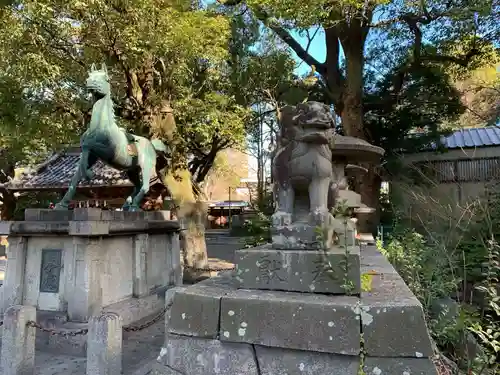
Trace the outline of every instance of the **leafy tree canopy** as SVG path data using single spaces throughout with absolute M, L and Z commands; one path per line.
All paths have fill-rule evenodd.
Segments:
M 140 134 L 155 135 L 174 143 L 180 158 L 173 158 L 184 164 L 189 152 L 198 151 L 205 153 L 212 148 L 220 149 L 242 143 L 244 136 L 243 130 L 247 109 L 237 104 L 230 92 L 231 88 L 226 66 L 227 53 L 230 34 L 230 26 L 227 18 L 204 9 L 192 9 L 190 1 L 144 0 L 121 2 L 95 1 L 27 1 L 3 10 L 1 27 L 2 59 L 1 74 L 20 88 L 25 112 L 46 132 L 61 127 L 75 138 L 81 133 L 88 107 L 83 86 L 90 63 L 105 61 L 109 67 L 117 113 L 122 125 Z M 39 114 L 45 109 L 51 121 L 42 122 Z

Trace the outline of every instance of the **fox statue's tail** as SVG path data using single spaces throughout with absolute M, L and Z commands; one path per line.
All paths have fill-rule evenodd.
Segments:
M 151 142 L 156 152 L 168 153 L 169 151 L 168 147 L 160 140 L 158 139 L 152 139 Z

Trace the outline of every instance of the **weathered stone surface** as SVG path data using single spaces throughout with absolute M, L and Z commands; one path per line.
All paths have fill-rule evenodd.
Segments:
M 364 362 L 364 371 L 366 375 L 437 375 L 438 373 L 432 361 L 428 358 L 395 358 L 365 357 Z
M 310 217 L 308 221 L 303 221 L 291 222 L 289 214 L 277 212 L 272 216 L 273 224 L 271 228 L 272 248 L 278 249 L 305 250 L 313 250 L 322 248 L 325 241 L 329 248 L 334 243 L 340 246 L 351 246 L 355 245 L 355 226 L 349 219 L 346 223 L 343 219 L 334 218 L 331 214 L 324 216 L 314 217 Z M 319 238 L 317 227 L 325 227 L 329 228 L 326 240 Z
M 99 221 L 71 221 L 69 225 L 69 229 L 68 234 L 75 236 L 95 236 L 108 235 L 110 232 L 110 226 L 109 222 Z
M 183 375 L 183 374 L 167 366 L 159 364 L 160 363 L 155 363 L 152 368 L 150 373 L 146 374 L 149 375 Z
M 168 327 L 168 332 L 179 334 L 204 338 L 217 338 L 219 329 L 219 324 L 220 302 L 221 298 L 231 290 L 220 286 L 211 285 L 211 286 L 196 284 L 182 290 L 177 290 L 173 298 L 173 303 L 170 312 Z
M 33 221 L 29 222 L 25 221 L 15 221 L 10 223 L 10 229 L 8 234 L 12 235 L 16 234 L 24 236 L 29 235 L 54 235 L 67 234 L 69 227 L 69 222 L 39 222 Z
M 122 373 L 122 346 L 123 340 L 122 321 L 119 315 L 112 313 L 104 313 L 99 316 L 92 317 L 89 322 L 86 375 L 113 375 Z
M 251 289 L 278 290 L 302 292 L 308 292 L 338 294 L 345 294 L 344 279 L 346 259 L 345 250 L 340 248 L 333 248 L 326 253 L 322 251 L 288 250 L 278 250 L 270 248 L 270 244 L 259 248 L 238 250 L 235 252 L 236 278 L 240 283 L 240 288 Z M 348 251 L 348 281 L 353 283 L 354 288 L 352 293 L 357 295 L 360 291 L 360 263 L 359 248 L 351 247 Z
M 362 272 L 368 272 L 368 268 L 373 268 L 381 270 L 385 270 L 389 272 L 372 272 L 371 291 L 361 293 L 361 316 L 365 347 L 367 355 L 377 357 L 430 357 L 433 352 L 421 304 L 409 289 L 402 279 L 394 270 L 385 257 L 376 255 L 376 248 L 367 246 L 362 253 L 363 259 L 366 255 L 371 259 L 369 267 L 363 266 Z
M 25 221 L 99 221 L 138 221 L 161 220 L 170 220 L 170 211 L 130 211 L 102 210 L 99 208 L 76 208 L 73 210 L 59 210 L 47 209 L 29 208 L 25 210 Z
M 227 290 L 233 290 L 233 291 L 237 290 L 239 283 L 234 277 L 234 270 L 228 271 L 221 271 L 218 276 L 209 278 L 198 283 L 195 285 L 200 285 L 213 287 L 220 288 Z
M 260 375 L 317 375 L 321 374 L 336 375 L 357 375 L 359 368 L 359 357 L 355 356 L 348 356 L 314 352 L 255 346 L 256 354 L 260 370 Z
M 73 215 L 73 211 L 68 210 L 66 211 L 57 210 L 49 209 L 27 208 L 25 211 L 25 215 L 24 217 L 25 221 L 68 221 L 72 220 Z
M 397 274 L 397 272 L 394 268 L 386 258 L 375 246 L 371 245 L 361 245 L 361 273 L 384 274 L 384 275 L 391 274 Z
M 2 335 L 1 358 L 1 362 L 0 367 L 3 375 L 24 375 L 33 374 L 35 369 L 35 341 L 36 329 L 27 325 L 28 322 L 36 320 L 36 311 L 35 307 L 29 306 L 15 305 L 8 308 L 4 316 L 4 323 Z
M 355 297 L 339 296 L 328 296 L 317 294 L 306 294 L 287 292 L 238 290 L 222 298 L 221 306 L 220 339 L 224 341 L 245 342 L 267 346 L 354 355 L 359 354 L 360 348 L 359 299 Z
M 223 342 L 216 340 L 166 334 L 166 339 L 165 346 L 161 351 L 158 359 L 158 363 L 182 374 L 197 375 L 259 375 L 257 365 L 255 360 L 252 346 L 247 344 L 242 344 Z
M 162 220 L 166 221 L 171 220 L 170 211 L 166 210 L 158 211 L 118 211 L 114 210 L 112 211 L 106 210 L 102 212 L 102 220 L 117 221 L 162 221 Z
M 273 217 L 273 225 L 271 229 L 272 247 L 278 249 L 317 249 L 321 246 L 318 240 L 318 235 L 316 231 L 316 227 L 306 222 L 297 222 L 286 225 L 278 225 L 278 222 L 284 220 L 279 220 Z

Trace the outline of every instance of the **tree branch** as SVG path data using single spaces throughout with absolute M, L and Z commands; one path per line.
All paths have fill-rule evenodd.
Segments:
M 300 43 L 295 40 L 287 30 L 280 25 L 277 21 L 272 19 L 264 12 L 261 13 L 265 14 L 261 17 L 258 18 L 264 23 L 273 31 L 296 53 L 298 57 L 310 66 L 314 66 L 317 72 L 324 76 L 326 75 L 326 67 L 325 63 L 321 63 L 316 59 L 309 54 L 307 50 L 302 47 Z
M 481 53 L 477 48 L 473 48 L 464 55 L 460 56 L 433 54 L 427 54 L 423 53 L 423 34 L 418 24 L 426 25 L 443 16 L 443 14 L 435 15 L 430 14 L 425 8 L 423 11 L 424 15 L 413 15 L 409 14 L 402 16 L 401 20 L 406 23 L 414 35 L 414 42 L 412 59 L 405 64 L 403 64 L 394 77 L 392 94 L 393 93 L 394 99 L 396 99 L 400 92 L 408 75 L 413 69 L 417 69 L 423 62 L 446 63 L 450 63 L 462 66 L 463 67 L 467 67 L 473 58 Z
M 314 66 L 319 73 L 324 76 L 326 75 L 326 64 L 320 62 L 308 53 L 308 48 L 303 48 L 300 43 L 295 40 L 289 32 L 288 30 L 281 26 L 277 20 L 272 17 L 269 13 L 262 8 L 258 8 L 254 13 L 261 22 L 262 22 L 278 35 L 282 41 L 286 43 L 297 55 L 301 59 L 310 66 Z M 217 0 L 218 3 L 227 6 L 235 6 L 244 3 L 244 0 Z
M 340 105 L 345 83 L 345 79 L 340 69 L 340 32 L 339 25 L 335 25 L 325 29 L 326 53 L 326 64 L 327 68 L 324 75 L 323 73 L 322 75 L 326 83 L 328 94 L 336 106 Z

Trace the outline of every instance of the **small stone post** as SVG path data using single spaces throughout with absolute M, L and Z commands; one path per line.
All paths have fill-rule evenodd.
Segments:
M 4 319 L 1 354 L 1 373 L 4 375 L 33 375 L 35 362 L 35 342 L 36 328 L 27 326 L 28 320 L 36 321 L 36 308 L 32 306 L 15 305 L 8 308 L 4 315 Z
M 122 375 L 122 320 L 120 316 L 112 312 L 108 312 L 100 315 L 91 317 L 89 321 L 89 327 L 87 347 L 87 364 L 86 375 Z

